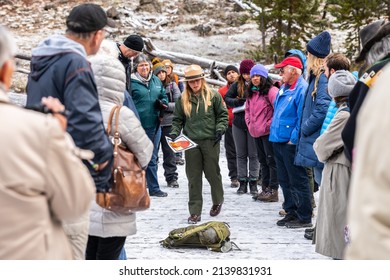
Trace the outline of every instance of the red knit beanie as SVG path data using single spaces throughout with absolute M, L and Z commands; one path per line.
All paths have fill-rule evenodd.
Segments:
M 241 75 L 244 74 L 250 74 L 250 72 L 251 68 L 255 65 L 254 61 L 249 59 L 244 59 L 246 60 L 241 61 L 239 69 Z

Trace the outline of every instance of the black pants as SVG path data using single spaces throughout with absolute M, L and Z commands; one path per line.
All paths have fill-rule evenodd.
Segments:
M 269 140 L 269 135 L 255 138 L 255 140 L 261 172 L 262 184 L 263 187 L 269 187 L 276 190 L 279 186 L 277 176 L 276 163 L 274 158 L 274 154 L 272 144 Z
M 232 126 L 228 126 L 228 128 L 225 133 L 224 138 L 224 143 L 226 155 L 227 162 L 228 166 L 229 174 L 228 174 L 231 180 L 236 179 L 237 179 L 237 165 L 236 152 L 234 140 L 232 130 Z
M 178 179 L 178 175 L 177 170 L 175 154 L 169 146 L 166 140 L 165 136 L 171 137 L 170 136 L 170 134 L 172 126 L 162 126 L 161 145 L 162 150 L 163 154 L 163 161 L 164 175 L 167 183 L 169 183 Z
M 88 240 L 86 252 L 86 260 L 118 260 L 120 254 L 125 242 L 126 237 L 108 237 L 106 238 L 88 235 Z

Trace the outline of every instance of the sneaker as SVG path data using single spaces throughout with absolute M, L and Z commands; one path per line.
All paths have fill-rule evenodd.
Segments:
M 167 186 L 171 188 L 178 188 L 179 186 L 178 182 L 176 180 L 172 180 L 174 181 L 169 182 Z
M 287 223 L 298 219 L 295 216 L 291 215 L 286 215 L 283 219 L 279 220 L 278 220 L 276 224 L 279 226 L 285 226 L 286 224 Z
M 305 222 L 298 219 L 295 219 L 291 221 L 285 223 L 285 226 L 288 228 L 302 228 L 311 227 L 313 226 L 311 222 Z
M 236 179 L 232 179 L 231 182 L 230 188 L 231 187 L 232 188 L 236 188 L 240 186 L 238 185 L 240 185 L 238 180 Z
M 167 193 L 160 190 L 159 191 L 152 193 L 148 194 L 151 196 L 162 197 L 167 197 L 168 195 Z
M 188 219 L 188 224 L 196 224 L 196 223 L 201 221 L 201 215 L 191 214 L 189 218 Z

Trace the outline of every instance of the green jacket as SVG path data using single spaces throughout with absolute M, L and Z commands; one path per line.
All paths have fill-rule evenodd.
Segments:
M 164 88 L 159 78 L 153 75 L 149 81 L 148 86 L 147 86 L 136 78 L 136 77 L 133 73 L 131 80 L 131 95 L 134 102 L 136 108 L 139 114 L 141 123 L 144 129 L 152 128 L 156 128 L 159 124 L 159 110 L 156 106 L 156 100 L 159 99 L 165 104 L 168 105 L 168 99 Z
M 183 133 L 192 140 L 199 140 L 214 139 L 217 131 L 223 133 L 226 131 L 228 124 L 228 114 L 226 106 L 220 94 L 214 91 L 213 90 L 210 104 L 206 112 L 205 112 L 203 99 L 193 95 L 189 98 L 192 105 L 191 117 L 189 119 L 185 116 L 182 104 L 182 97 L 179 98 L 176 103 L 173 118 L 171 134 L 175 135 L 179 135 L 183 127 Z

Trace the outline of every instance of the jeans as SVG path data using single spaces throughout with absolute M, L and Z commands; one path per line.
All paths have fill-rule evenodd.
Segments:
M 160 191 L 160 187 L 159 187 L 157 171 L 158 167 L 157 161 L 158 155 L 159 145 L 161 137 L 161 127 L 157 128 L 159 129 L 153 128 L 146 128 L 145 131 L 149 139 L 153 142 L 154 146 L 153 152 L 151 160 L 148 165 L 146 172 L 146 178 L 149 191 L 150 194 L 155 193 Z
M 170 137 L 170 133 L 172 126 L 163 126 L 162 128 L 161 141 L 161 146 L 163 154 L 163 162 L 164 174 L 166 181 L 168 184 L 173 181 L 177 181 L 178 177 L 176 162 L 176 156 L 172 149 L 169 146 L 166 140 L 165 136 L 166 136 Z
M 226 154 L 227 163 L 228 167 L 229 173 L 228 175 L 231 180 L 233 179 L 237 179 L 237 162 L 235 144 L 233 136 L 232 127 L 233 126 L 228 126 L 224 136 L 224 143 Z
M 284 200 L 284 210 L 290 215 L 297 217 L 300 221 L 310 223 L 312 218 L 312 208 L 310 198 L 310 191 L 306 169 L 303 167 L 295 165 L 294 161 L 296 145 L 290 145 L 286 143 L 273 143 L 273 146 L 277 169 L 277 176 L 283 192 Z

